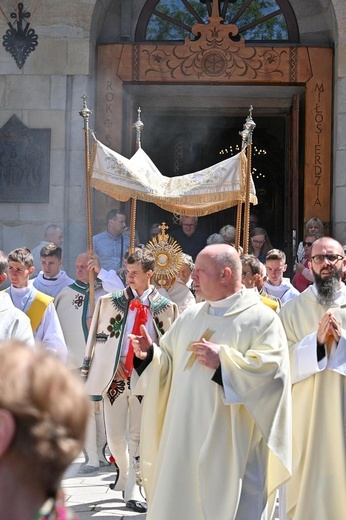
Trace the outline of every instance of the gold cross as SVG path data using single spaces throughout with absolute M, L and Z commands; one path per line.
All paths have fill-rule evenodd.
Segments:
M 158 226 L 159 228 L 160 229 L 161 229 L 162 234 L 165 234 L 165 230 L 169 229 L 169 225 L 168 227 L 164 221 L 162 224 Z
M 200 339 L 199 340 L 190 342 L 187 347 L 187 351 L 192 351 L 192 345 L 195 343 L 203 342 L 201 341 L 204 339 L 209 342 L 211 338 L 215 331 L 211 330 L 212 329 L 207 329 L 202 335 Z M 192 352 L 184 368 L 184 371 L 189 370 L 191 369 L 193 365 L 197 358 L 196 352 Z

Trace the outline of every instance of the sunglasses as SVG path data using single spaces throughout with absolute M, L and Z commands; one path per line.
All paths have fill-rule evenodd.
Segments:
M 313 244 L 313 242 L 309 242 L 303 241 L 303 246 L 307 246 L 311 247 Z

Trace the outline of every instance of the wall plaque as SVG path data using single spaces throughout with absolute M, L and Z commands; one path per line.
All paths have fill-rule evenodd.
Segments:
M 13 115 L 0 130 L 0 202 L 17 202 L 42 203 L 49 202 L 51 129 L 32 129 L 25 126 L 16 115 Z

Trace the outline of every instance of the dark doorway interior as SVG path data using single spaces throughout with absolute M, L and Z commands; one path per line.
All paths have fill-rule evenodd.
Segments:
M 162 173 L 167 176 L 181 175 L 200 170 L 239 152 L 241 145 L 241 139 L 239 132 L 243 127 L 246 118 L 218 116 L 211 116 L 152 114 L 145 113 L 145 127 L 142 137 L 142 146 Z M 286 116 L 254 117 L 257 126 L 253 135 L 253 174 L 259 205 L 251 207 L 251 211 L 258 215 L 260 225 L 267 230 L 273 246 L 285 249 L 284 233 L 285 203 L 286 153 Z M 137 212 L 137 227 L 141 241 L 145 242 L 148 238 L 148 231 L 152 223 L 165 221 L 172 229 L 175 225 L 173 215 L 160 209 L 156 205 L 139 202 Z M 199 219 L 199 228 L 210 234 L 217 232 L 226 224 L 235 224 L 236 208 L 231 208 Z

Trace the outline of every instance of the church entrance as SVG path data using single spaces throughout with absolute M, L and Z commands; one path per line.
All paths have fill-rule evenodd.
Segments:
M 210 110 L 204 115 L 199 115 L 193 112 L 160 114 L 142 113 L 144 125 L 142 137 L 142 146 L 162 173 L 169 177 L 177 176 L 203 169 L 238 153 L 241 148 L 241 139 L 239 132 L 243 127 L 246 117 L 217 115 Z M 257 215 L 259 224 L 267 230 L 273 244 L 280 248 L 284 247 L 284 215 L 287 169 L 287 117 L 283 115 L 254 117 L 257 126 L 253 135 L 253 177 L 259 204 L 250 210 Z M 164 221 L 170 226 L 174 226 L 174 216 L 151 204 L 139 203 L 137 211 L 141 216 L 138 220 L 138 230 L 144 241 L 151 223 Z M 209 234 L 218 232 L 223 225 L 230 224 L 235 225 L 236 217 L 236 207 L 199 218 L 199 228 Z
M 294 43 L 263 45 L 252 45 L 230 34 L 230 26 L 223 24 L 218 11 L 217 2 L 209 3 L 210 16 L 208 23 L 198 25 L 198 38 L 176 43 L 143 42 L 144 32 L 137 43 L 107 44 L 98 46 L 97 123 L 97 137 L 109 147 L 129 157 L 135 152 L 135 133 L 132 127 L 137 118 L 137 108 L 141 107 L 144 126 L 142 141 L 143 148 L 165 175 L 179 175 L 207 167 L 235 152 L 241 141 L 240 134 L 251 104 L 254 108 L 253 117 L 257 125 L 254 132 L 253 175 L 259 201 L 258 206 L 251 209 L 258 214 L 260 224 L 267 229 L 273 244 L 284 249 L 293 262 L 296 237 L 301 238 L 303 222 L 312 217 L 318 217 L 325 222 L 327 234 L 330 218 L 330 206 L 332 83 L 332 49 L 300 46 Z M 172 226 L 172 215 L 163 215 L 161 210 L 139 203 L 137 222 L 141 239 L 145 241 L 151 223 L 164 219 Z M 208 233 L 217 232 L 222 225 L 235 222 L 234 209 L 200 219 L 200 226 Z M 105 202 L 101 196 L 99 205 L 95 196 L 96 221 L 104 218 Z M 107 200 L 106 204 L 114 207 L 114 201 Z

